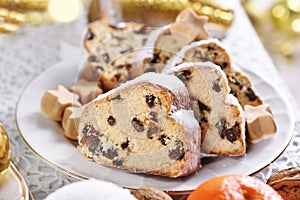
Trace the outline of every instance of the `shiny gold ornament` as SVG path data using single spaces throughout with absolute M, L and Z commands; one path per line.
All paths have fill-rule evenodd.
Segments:
M 286 7 L 285 6 L 284 2 L 277 4 L 272 8 L 271 13 L 273 17 L 280 20 L 281 18 L 281 20 L 284 19 L 288 19 L 290 14 L 288 8 Z
M 8 16 L 9 14 L 9 10 L 2 8 L 0 8 L 0 17 L 4 18 Z
M 6 9 L 0 8 L 0 17 L 2 17 L 3 18 L 5 22 L 11 23 L 19 25 L 23 24 L 25 21 L 25 15 L 23 13 L 15 11 L 11 11 Z
M 7 19 L 4 21 L 10 22 L 16 24 L 20 24 L 18 25 L 24 24 L 25 20 L 25 15 L 22 13 L 15 11 L 10 11 L 8 17 L 7 15 Z
M 286 2 L 287 6 L 291 11 L 299 13 L 300 11 L 300 1 L 298 0 L 287 0 Z
M 41 14 L 39 12 L 35 12 L 33 11 L 31 12 L 27 12 L 26 15 L 26 22 L 27 22 L 32 25 L 37 25 L 41 24 L 43 19 Z
M 293 41 L 278 39 L 273 41 L 272 41 L 271 45 L 274 52 L 277 53 L 284 55 L 285 57 L 290 59 L 293 58 L 294 54 L 295 48 L 293 44 L 296 41 Z
M 5 24 L 2 24 L 1 28 L 3 33 L 12 33 L 18 30 L 18 26 L 25 25 L 23 24 L 28 23 L 32 25 L 38 25 L 44 22 L 49 24 L 53 22 L 53 20 L 49 14 L 48 12 L 44 12 L 32 11 L 24 12 L 13 11 L 6 9 L 1 8 L 0 11 L 0 17 Z
M 21 11 L 28 10 L 42 11 L 46 11 L 48 7 L 49 1 L 50 0 L 0 0 L 0 7 L 6 8 L 12 10 L 17 10 Z
M 168 21 L 174 21 L 174 17 L 181 11 L 187 8 L 191 8 L 199 15 L 205 15 L 209 17 L 209 22 L 217 23 L 227 27 L 231 26 L 234 19 L 234 11 L 218 4 L 214 1 L 210 0 L 111 0 L 116 4 L 121 6 L 123 14 L 123 18 L 127 19 L 127 15 L 131 15 L 131 20 L 138 18 L 145 19 L 145 16 L 137 16 L 136 12 L 140 15 L 146 15 L 150 12 L 152 12 L 152 18 L 158 17 L 158 18 L 162 15 L 169 15 L 172 19 Z M 164 16 L 160 18 L 164 18 Z
M 300 15 L 299 17 L 292 20 L 291 24 L 291 28 L 294 33 L 300 34 Z
M 10 152 L 10 146 L 9 139 L 5 130 L 1 123 L 0 126 L 0 176 L 4 174 L 9 166 L 10 164 L 11 153 Z
M 286 56 L 290 57 L 293 56 L 294 51 L 295 49 L 294 45 L 290 42 L 286 41 L 288 42 L 284 42 L 280 47 L 280 53 L 281 53 Z
M 47 24 L 52 24 L 54 21 L 49 12 L 47 12 L 49 11 L 45 12 L 42 14 L 43 18 L 43 22 Z
M 288 8 L 287 9 L 286 2 L 282 1 L 283 2 L 279 2 L 272 7 L 271 12 L 271 16 L 273 21 L 277 27 L 278 28 L 287 31 L 289 31 L 290 27 L 290 22 L 291 14 L 292 14 Z
M 209 1 L 203 0 L 202 1 L 198 0 L 191 4 L 191 7 L 196 11 L 198 15 L 205 15 L 209 17 L 209 21 L 212 22 L 216 23 L 221 24 L 227 27 L 231 26 L 232 23 L 234 19 L 234 11 L 225 7 L 220 5 L 213 1 Z
M 257 0 L 245 0 L 243 5 L 250 16 L 255 26 L 263 41 L 265 41 L 266 46 L 270 51 L 274 53 L 278 53 L 284 56 L 289 59 L 293 59 L 296 49 L 296 45 L 298 45 L 300 41 L 300 0 L 284 0 L 274 1 L 274 4 L 264 10 L 261 9 L 261 2 Z
M 82 11 L 82 7 L 83 5 L 81 1 L 79 0 L 51 0 L 49 6 L 49 12 L 51 16 L 55 21 L 62 22 L 70 22 L 74 20 L 79 16 Z
M 283 0 L 279 2 L 275 3 L 271 9 L 271 18 L 278 29 L 279 29 L 288 33 L 295 34 L 300 34 L 300 20 L 299 22 L 300 16 L 300 1 L 298 0 Z
M 54 20 L 60 22 L 70 22 L 78 17 L 81 12 L 83 7 L 83 3 L 87 4 L 92 0 L 0 0 L 0 33 L 13 33 L 17 31 L 19 27 L 25 24 L 38 25 L 43 24 L 41 23 L 49 24 L 53 23 Z

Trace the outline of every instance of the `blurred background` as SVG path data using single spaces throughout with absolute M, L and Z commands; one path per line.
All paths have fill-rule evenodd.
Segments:
M 300 91 L 298 81 L 300 78 L 300 0 L 266 0 L 262 1 L 258 0 L 244 0 L 242 3 L 265 47 L 268 51 L 283 78 L 296 100 L 298 105 L 300 105 Z
M 84 27 L 84 23 L 98 19 L 104 15 L 108 18 L 115 19 L 125 18 L 130 19 L 137 19 L 142 16 L 139 20 L 144 21 L 146 18 L 150 24 L 155 25 L 157 18 L 165 20 L 165 22 L 172 21 L 180 10 L 184 9 L 186 4 L 192 2 L 196 10 L 199 2 L 209 8 L 215 8 L 214 1 L 198 0 L 0 0 L 0 34 L 13 34 L 18 31 L 24 26 L 28 24 L 32 26 L 49 25 L 55 23 L 61 23 L 65 24 L 63 27 L 67 33 L 65 33 L 70 41 L 79 41 L 81 31 L 76 37 L 71 38 L 69 32 L 75 32 Z M 299 106 L 300 104 L 300 90 L 298 86 L 297 80 L 300 74 L 300 0 L 241 0 L 242 3 L 265 47 L 273 59 L 274 62 L 287 85 L 290 89 Z M 217 6 L 223 12 L 225 17 L 221 19 L 216 16 L 209 17 L 226 26 L 230 26 L 232 19 L 230 16 L 230 11 Z M 83 14 L 87 16 L 86 22 L 76 21 L 77 17 Z M 205 12 L 200 14 L 207 14 L 203 8 L 198 10 Z M 105 7 L 104 11 L 100 12 L 102 7 Z M 123 16 L 119 16 L 121 12 Z

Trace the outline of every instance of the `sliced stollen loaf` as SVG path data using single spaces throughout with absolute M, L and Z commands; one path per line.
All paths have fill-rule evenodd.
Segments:
M 134 69 L 132 65 L 132 60 L 136 57 L 137 51 L 141 49 L 145 43 L 148 36 L 152 30 L 151 28 L 145 25 L 131 22 L 129 23 L 122 23 L 121 27 L 117 26 L 113 26 L 105 22 L 99 21 L 91 24 L 86 35 L 85 44 L 86 49 L 89 55 L 86 68 L 82 71 L 82 77 L 88 80 L 99 80 L 104 90 L 107 91 L 116 87 L 120 84 L 125 82 L 143 73 L 143 70 L 138 68 Z M 88 37 L 93 34 L 92 38 Z
M 112 36 L 112 35 L 122 31 L 127 28 L 125 23 L 120 24 L 116 26 L 110 26 L 109 22 L 106 20 L 97 20 L 88 24 L 87 30 L 84 36 L 83 44 L 85 49 L 87 53 L 91 53 L 103 40 Z
M 189 97 L 188 92 L 185 86 L 177 77 L 169 75 L 153 73 L 146 73 L 100 96 L 87 105 L 80 119 L 79 132 L 79 150 L 84 156 L 104 165 L 114 167 L 126 169 L 137 172 L 174 177 L 185 176 L 194 172 L 200 168 L 200 154 L 201 130 L 194 116 L 193 111 L 189 110 Z
M 89 53 L 93 53 L 93 50 L 95 53 L 95 50 L 99 49 L 99 46 L 105 39 L 113 37 L 118 34 L 128 30 L 137 30 L 143 27 L 145 25 L 141 24 L 132 22 L 125 23 L 127 22 L 121 22 L 116 24 L 112 24 L 107 21 L 108 20 L 102 19 L 101 20 L 97 20 L 93 22 L 89 23 L 87 30 L 84 37 L 84 46 L 85 50 Z
M 179 13 L 177 17 L 175 22 L 167 25 L 163 27 L 159 28 L 151 33 L 144 47 L 148 50 L 143 52 L 139 54 L 135 60 L 135 65 L 139 65 L 143 67 L 146 72 L 152 71 L 157 72 L 161 72 L 168 60 L 172 57 L 183 47 L 191 42 L 204 39 L 208 39 L 208 33 L 204 27 L 208 20 L 207 16 L 199 16 L 190 8 L 188 8 Z
M 243 107 L 246 105 L 257 106 L 262 104 L 262 100 L 258 96 L 254 90 L 253 86 L 248 76 L 242 72 L 242 70 L 231 62 L 231 58 L 226 50 L 217 39 L 211 39 L 207 40 L 198 41 L 191 44 L 182 48 L 179 53 L 169 60 L 166 67 L 166 68 L 162 71 L 166 73 L 172 70 L 173 67 L 181 63 L 186 62 L 202 62 L 209 61 L 214 63 L 220 66 L 227 76 L 229 85 L 231 89 L 231 93 L 238 98 L 239 102 Z
M 182 80 L 188 88 L 191 100 L 191 104 L 197 119 L 201 127 L 202 139 L 202 146 L 201 148 L 205 153 L 238 156 L 244 154 L 246 150 L 245 135 L 245 122 L 242 108 L 235 97 L 229 93 L 230 90 L 226 76 L 220 67 L 210 62 L 199 63 L 194 63 L 183 63 L 172 69 L 171 74 L 174 74 Z
M 269 136 L 276 133 L 276 124 L 270 109 L 268 110 L 269 114 L 268 118 L 265 117 L 265 115 L 261 115 L 263 111 L 254 113 L 248 109 L 244 108 L 251 106 L 257 111 L 265 107 L 263 102 L 256 93 L 252 83 L 250 79 L 238 66 L 231 62 L 230 56 L 225 49 L 218 40 L 214 39 L 204 40 L 196 42 L 184 47 L 178 54 L 169 60 L 167 65 L 163 72 L 166 73 L 172 70 L 173 67 L 183 62 L 197 62 L 210 61 L 220 66 L 226 74 L 231 91 L 230 91 L 238 100 L 247 114 L 246 116 L 247 128 L 247 140 L 252 143 L 256 142 L 263 138 L 264 135 L 268 134 Z M 260 130 L 257 125 L 260 124 L 268 124 L 273 126 L 269 129 L 268 133 L 262 133 L 263 129 Z M 251 115 L 251 119 L 247 117 Z M 260 122 L 258 123 L 252 123 L 254 122 Z
M 131 24 L 124 23 L 120 23 L 115 25 L 111 25 L 107 20 L 103 19 L 100 20 L 97 20 L 93 22 L 89 23 L 88 27 L 84 36 L 83 42 L 84 48 L 88 54 L 89 56 L 88 61 L 85 67 L 81 73 L 81 77 L 89 81 L 98 81 L 103 70 L 102 66 L 95 63 L 97 60 L 97 56 L 96 52 L 97 49 L 105 39 L 109 39 L 115 35 L 125 31 L 129 28 L 126 27 Z

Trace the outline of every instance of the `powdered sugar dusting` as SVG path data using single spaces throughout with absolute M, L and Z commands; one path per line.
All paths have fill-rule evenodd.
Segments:
M 183 60 L 187 51 L 194 48 L 199 47 L 199 46 L 211 43 L 214 43 L 221 47 L 225 49 L 219 40 L 215 39 L 210 39 L 206 40 L 203 40 L 191 43 L 190 45 L 185 46 L 174 56 L 168 61 L 166 66 L 164 70 L 163 68 L 163 72 L 168 73 L 169 70 L 170 72 L 170 69 L 179 64 L 182 63 Z
M 106 98 L 109 95 L 126 88 L 134 84 L 142 83 L 143 82 L 147 82 L 162 86 L 166 88 L 176 95 L 181 105 L 188 105 L 189 99 L 189 94 L 187 89 L 182 81 L 175 76 L 171 75 L 156 73 L 152 72 L 148 72 L 132 80 L 128 81 L 120 86 L 105 93 L 100 95 L 95 99 L 93 100 L 95 101 Z
M 171 116 L 182 124 L 187 128 L 189 129 L 189 132 L 198 132 L 199 124 L 196 119 L 195 120 L 194 114 L 192 110 L 185 110 L 181 109 L 172 114 Z
M 196 66 L 197 67 L 208 67 L 213 69 L 211 70 L 215 70 L 219 71 L 226 77 L 225 73 L 223 71 L 220 67 L 220 66 L 217 65 L 209 61 L 205 62 L 186 62 L 179 65 L 173 68 L 172 71 L 176 71 L 184 68 Z M 176 69 L 178 70 L 173 70 Z
M 241 106 L 240 105 L 237 98 L 231 94 L 228 94 L 226 99 L 225 102 L 229 104 L 233 104 L 237 105 Z
M 190 153 L 195 156 L 199 158 L 196 159 L 189 159 L 189 162 L 187 162 L 190 166 L 194 166 L 199 165 L 198 160 L 199 159 L 200 159 L 200 155 L 201 137 L 201 129 L 198 122 L 195 118 L 194 116 L 194 112 L 191 110 L 185 110 L 181 109 L 171 115 L 174 119 L 180 122 L 185 128 L 188 135 L 188 145 L 190 148 Z

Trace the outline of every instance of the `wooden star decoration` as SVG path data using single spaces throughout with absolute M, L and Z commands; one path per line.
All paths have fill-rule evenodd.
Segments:
M 84 106 L 80 106 L 82 107 L 69 107 L 65 110 L 62 121 L 62 126 L 64 130 L 64 133 L 66 137 L 73 140 L 77 140 L 78 132 L 79 121 L 82 113 L 84 109 Z
M 61 121 L 63 117 L 64 112 L 67 107 L 72 106 L 78 107 L 81 106 L 80 102 L 77 100 L 79 100 L 79 96 L 78 95 L 71 92 L 63 86 L 59 84 L 56 90 L 49 90 L 45 92 L 42 98 L 41 103 L 41 109 L 45 115 L 46 115 L 51 119 L 57 121 Z
M 98 81 L 96 81 L 90 82 L 84 79 L 80 79 L 82 80 L 79 80 L 78 84 L 73 86 L 69 88 L 70 90 L 71 91 L 79 95 L 81 103 L 84 104 L 88 103 L 89 102 L 99 95 L 103 93 L 102 89 L 98 86 Z
M 247 126 L 248 141 L 254 143 L 255 143 L 265 138 L 269 137 L 275 133 L 276 133 L 277 129 L 275 121 L 270 111 L 269 105 L 265 104 L 261 104 L 263 105 L 255 106 L 245 105 L 244 110 L 245 108 L 245 114 Z
M 185 44 L 187 44 L 195 40 L 209 39 L 208 38 L 208 33 L 205 28 L 205 24 L 209 21 L 207 16 L 199 16 L 195 13 L 193 9 L 189 8 L 187 8 L 178 14 L 178 15 L 175 22 L 171 25 L 170 29 L 176 40 L 181 42 Z

